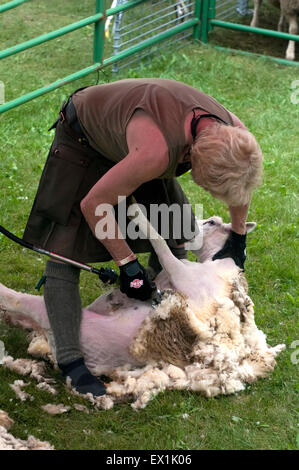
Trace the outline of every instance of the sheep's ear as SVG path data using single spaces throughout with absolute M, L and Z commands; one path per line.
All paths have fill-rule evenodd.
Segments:
M 231 230 L 231 223 L 223 223 L 222 226 L 224 228 L 225 232 L 228 232 L 228 234 Z
M 252 232 L 256 227 L 257 226 L 256 222 L 246 222 L 246 233 Z
M 250 233 L 251 232 L 256 228 L 257 224 L 256 222 L 246 222 L 246 233 Z M 222 224 L 223 227 L 228 233 L 231 229 L 231 223 L 227 223 L 229 224 Z

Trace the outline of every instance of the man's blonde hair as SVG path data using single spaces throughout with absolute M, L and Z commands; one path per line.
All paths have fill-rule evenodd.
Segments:
M 208 191 L 215 197 L 222 200 L 231 206 L 237 206 L 249 204 L 253 189 L 261 184 L 262 166 L 262 152 L 254 136 L 246 129 L 216 123 L 201 131 L 192 147 L 190 152 L 192 167 L 191 175 L 196 183 Z

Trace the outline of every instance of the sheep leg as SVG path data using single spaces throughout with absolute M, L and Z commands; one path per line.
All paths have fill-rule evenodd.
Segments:
M 49 329 L 50 327 L 43 298 L 42 296 L 20 293 L 8 288 L 0 283 L 0 307 L 11 317 L 12 321 L 16 320 L 17 323 L 26 327 L 30 326 L 30 321 L 33 328 L 36 324 L 43 328 Z
M 295 35 L 298 33 L 298 29 L 297 16 L 295 13 L 294 15 L 290 16 L 287 18 L 289 22 L 289 34 L 291 34 Z M 286 59 L 289 60 L 295 60 L 295 41 L 290 40 L 286 51 Z
M 168 276 L 171 284 L 175 290 L 183 294 L 187 297 L 189 302 L 194 302 L 195 305 L 199 305 L 199 302 L 202 301 L 202 290 L 198 287 L 206 282 L 207 286 L 210 282 L 208 278 L 203 276 L 203 272 L 200 264 L 187 261 L 183 262 L 179 260 L 173 255 L 164 239 L 156 232 L 140 209 L 139 209 L 137 204 L 129 207 L 128 212 L 128 216 L 132 218 L 135 224 L 139 226 L 140 230 L 148 237 L 158 257 L 161 264 Z
M 252 20 L 250 24 L 251 27 L 256 27 L 258 26 L 259 16 L 259 12 L 262 1 L 263 0 L 254 0 L 254 11 Z
M 176 274 L 181 271 L 184 266 L 182 262 L 173 255 L 166 242 L 157 232 L 150 223 L 140 209 L 136 202 L 129 207 L 128 211 L 128 215 L 140 229 L 149 239 L 157 255 L 162 266 L 167 273 L 172 283 L 175 281 Z
M 285 31 L 285 19 L 283 13 L 281 13 L 280 18 L 278 24 L 278 31 L 281 32 Z

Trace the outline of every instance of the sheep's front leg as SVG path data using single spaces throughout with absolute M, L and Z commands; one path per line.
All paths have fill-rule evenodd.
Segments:
M 191 301 L 198 302 L 201 296 L 198 281 L 198 274 L 199 264 L 186 261 L 182 262 L 173 255 L 166 242 L 155 230 L 142 212 L 137 204 L 135 204 L 129 207 L 128 215 L 133 219 L 134 223 L 138 224 L 140 230 L 149 238 L 162 266 L 166 272 L 169 278 L 171 284 L 175 290 L 187 296 Z
M 176 281 L 179 275 L 184 268 L 184 264 L 180 260 L 175 257 L 169 248 L 165 240 L 160 236 L 147 219 L 139 207 L 137 203 L 130 205 L 128 211 L 128 215 L 135 224 L 139 226 L 140 231 L 144 233 L 150 241 L 159 259 L 160 263 L 167 273 L 171 282 L 175 288 L 176 286 Z
M 280 32 L 284 32 L 286 28 L 286 23 L 285 18 L 283 14 L 284 13 L 281 13 L 280 18 L 278 24 L 278 31 Z
M 0 307 L 9 314 L 9 315 L 14 323 L 14 320 L 25 327 L 29 327 L 31 322 L 34 328 L 34 323 L 41 327 L 46 329 L 50 328 L 43 297 L 35 295 L 20 293 L 8 288 L 0 283 Z
M 297 17 L 298 16 L 294 15 L 288 17 L 289 25 L 289 34 L 297 35 L 298 31 L 298 26 Z M 295 60 L 295 41 L 290 40 L 286 51 L 286 59 L 289 60 Z
M 256 27 L 258 26 L 259 18 L 259 12 L 262 1 L 263 0 L 254 0 L 254 11 L 252 20 L 250 24 L 251 27 Z

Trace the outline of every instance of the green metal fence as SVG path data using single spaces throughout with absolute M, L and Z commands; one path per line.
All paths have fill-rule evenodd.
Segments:
M 213 28 L 226 28 L 281 38 L 289 40 L 299 41 L 299 36 L 260 28 L 253 28 L 249 26 L 219 20 L 215 18 L 217 4 L 216 0 L 194 0 L 194 17 L 163 31 L 108 58 L 103 58 L 105 38 L 104 29 L 106 18 L 136 7 L 152 0 L 129 0 L 114 8 L 105 9 L 105 0 L 95 0 L 95 13 L 88 17 L 48 33 L 0 51 L 0 59 L 3 59 L 64 35 L 94 23 L 93 64 L 86 67 L 52 83 L 8 102 L 0 106 L 0 114 L 54 90 L 62 86 L 135 54 L 183 31 L 192 28 L 194 40 L 199 40 L 204 44 L 208 43 L 209 33 Z M 13 0 L 0 6 L 0 13 L 3 13 L 31 0 Z M 299 65 L 299 63 L 282 59 L 268 58 L 283 64 Z M 228 51 L 233 50 L 219 46 L 213 46 L 218 49 Z M 234 51 L 242 54 L 255 55 L 249 52 L 241 51 Z
M 105 55 L 109 46 L 109 41 L 114 54 L 118 53 L 151 37 L 155 36 L 159 33 L 188 20 L 193 19 L 196 14 L 195 9 L 197 5 L 193 0 L 153 0 L 140 5 L 136 8 L 121 13 L 114 18 L 109 17 L 110 22 L 106 21 L 105 28 L 108 43 L 105 47 Z M 169 52 L 174 53 L 179 56 L 181 49 L 189 47 L 194 35 L 194 30 L 190 28 L 163 41 L 163 43 L 159 43 L 112 65 L 112 73 L 114 76 L 118 74 L 122 76 L 131 69 L 138 67 L 142 64 L 146 66 L 149 65 L 154 57 L 158 59 Z M 117 4 L 125 3 L 127 0 L 113 0 L 113 4 Z
M 194 0 L 196 4 L 194 18 L 186 21 L 137 44 L 121 52 L 106 59 L 103 59 L 103 54 L 105 37 L 104 30 L 105 21 L 108 16 L 113 16 L 120 12 L 133 8 L 150 0 L 130 0 L 119 6 L 105 10 L 105 0 L 96 0 L 95 5 L 95 14 L 89 17 L 68 25 L 46 34 L 34 38 L 30 40 L 6 49 L 0 52 L 0 59 L 3 59 L 64 35 L 88 25 L 94 24 L 94 43 L 93 64 L 46 86 L 33 91 L 10 101 L 0 106 L 0 114 L 54 90 L 64 85 L 76 80 L 134 54 L 142 50 L 181 32 L 187 29 L 192 28 L 194 32 L 194 38 L 198 39 L 200 34 L 199 30 L 201 9 L 202 0 Z M 4 12 L 21 4 L 29 0 L 14 0 L 14 1 L 1 5 L 0 12 Z
M 0 5 L 0 13 L 7 11 L 16 7 L 20 5 L 29 1 L 31 0 L 14 0 L 12 1 L 11 1 L 2 5 Z

